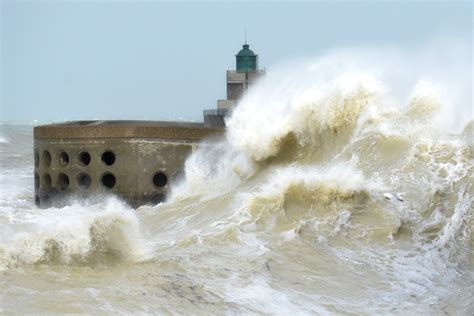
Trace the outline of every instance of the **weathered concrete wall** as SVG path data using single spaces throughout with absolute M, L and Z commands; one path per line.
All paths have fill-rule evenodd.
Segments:
M 239 100 L 247 90 L 261 78 L 265 75 L 265 70 L 241 72 L 243 71 L 228 70 L 226 74 L 227 90 L 227 100 Z
M 241 98 L 245 91 L 245 86 L 243 82 L 241 83 L 227 83 L 227 99 L 232 100 L 238 100 Z
M 227 100 L 217 100 L 217 109 L 219 110 L 223 109 L 228 110 L 232 109 L 235 105 L 235 100 L 229 100 L 225 99 Z
M 225 117 L 228 115 L 229 111 L 228 109 L 215 109 L 211 110 L 205 110 L 203 111 L 204 121 L 204 126 L 209 127 L 217 128 L 217 127 L 221 128 L 225 128 Z
M 64 204 L 68 197 L 82 198 L 109 193 L 114 193 L 135 207 L 149 203 L 155 204 L 165 200 L 170 186 L 183 176 L 184 164 L 186 159 L 202 139 L 208 136 L 220 134 L 224 130 L 204 128 L 203 124 L 158 122 L 126 122 L 80 122 L 36 127 L 34 131 L 35 139 L 34 145 L 35 159 L 35 199 L 38 206 L 45 207 Z
M 243 71 L 229 70 L 226 73 L 226 79 L 227 83 L 242 83 L 245 81 L 254 82 L 261 78 L 265 75 L 265 70 L 251 71 L 246 71 L 248 72 Z
M 222 132 L 220 129 L 215 129 L 206 127 L 201 123 L 175 122 L 145 121 L 79 121 L 75 122 L 70 122 L 46 125 L 35 127 L 34 134 L 34 139 L 50 139 L 93 138 L 150 138 L 172 140 L 179 140 L 198 141 L 210 135 Z

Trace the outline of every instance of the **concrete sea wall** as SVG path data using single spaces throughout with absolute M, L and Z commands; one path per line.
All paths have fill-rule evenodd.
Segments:
M 170 186 L 184 176 L 184 164 L 186 159 L 204 138 L 222 134 L 223 128 L 209 128 L 200 123 L 129 121 L 81 121 L 41 126 L 34 128 L 35 182 L 35 201 L 39 207 L 61 206 L 71 198 L 84 198 L 98 196 L 109 193 L 115 194 L 134 207 L 146 204 L 154 204 L 165 201 Z

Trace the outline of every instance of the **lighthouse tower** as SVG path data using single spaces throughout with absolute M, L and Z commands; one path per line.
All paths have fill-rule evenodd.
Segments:
M 250 48 L 250 45 L 246 41 L 241 50 L 235 55 L 236 59 L 236 70 L 227 70 L 226 74 L 227 92 L 227 99 L 217 101 L 217 110 L 204 110 L 204 121 L 205 125 L 210 127 L 225 126 L 224 118 L 225 118 L 250 87 L 260 78 L 265 75 L 265 70 L 259 70 L 258 65 L 258 55 L 253 52 Z
M 255 82 L 258 79 L 265 73 L 258 69 L 258 55 L 251 50 L 249 45 L 246 42 L 236 56 L 236 70 L 228 70 L 226 75 L 227 83 L 227 98 L 226 102 L 222 102 L 218 103 L 218 108 L 225 107 L 223 108 L 228 108 L 234 105 Z

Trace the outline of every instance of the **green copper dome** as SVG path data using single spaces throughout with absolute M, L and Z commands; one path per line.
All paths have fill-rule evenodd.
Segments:
M 242 49 L 240 50 L 236 56 L 236 70 L 239 71 L 256 71 L 258 68 L 258 55 L 257 55 L 250 49 L 248 44 L 244 44 Z
M 250 49 L 248 44 L 244 44 L 242 49 L 240 50 L 236 56 L 238 57 L 249 56 L 256 56 L 256 54 Z

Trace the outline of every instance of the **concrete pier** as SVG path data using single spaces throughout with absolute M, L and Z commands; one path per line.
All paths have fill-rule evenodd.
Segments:
M 224 129 L 208 127 L 201 123 L 162 122 L 152 121 L 77 121 L 58 124 L 54 124 L 35 127 L 34 132 L 35 176 L 35 202 L 40 207 L 60 206 L 71 197 L 82 198 L 112 192 L 134 207 L 150 203 L 154 204 L 165 201 L 170 185 L 184 176 L 184 164 L 186 159 L 202 139 L 223 133 Z

